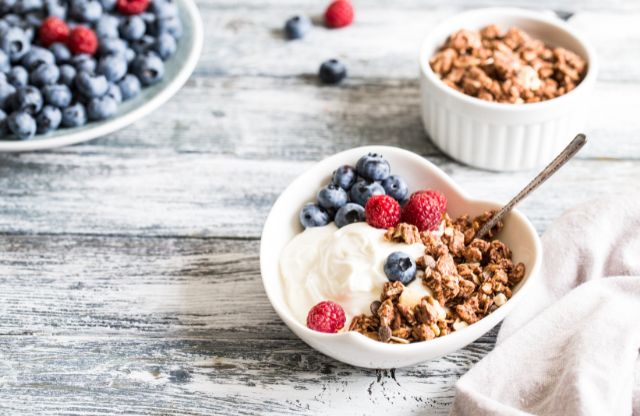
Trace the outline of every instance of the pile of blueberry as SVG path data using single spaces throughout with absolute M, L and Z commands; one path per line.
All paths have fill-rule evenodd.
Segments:
M 64 127 L 77 127 L 94 120 L 102 120 L 115 115 L 119 104 L 138 95 L 143 87 L 155 84 L 163 78 L 165 61 L 175 53 L 177 42 L 183 32 L 174 0 L 0 0 L 0 138 L 30 139 L 37 133 L 42 134 Z
M 356 222 L 361 222 L 365 220 L 365 206 L 370 197 L 376 195 L 389 195 L 401 204 L 405 203 L 409 195 L 408 187 L 405 181 L 397 175 L 391 175 L 389 162 L 381 155 L 373 153 L 369 153 L 358 160 L 355 168 L 348 165 L 341 166 L 333 172 L 331 183 L 320 190 L 317 195 L 317 203 L 307 203 L 302 209 L 299 216 L 301 224 L 306 228 L 326 225 L 332 221 L 340 228 L 346 225 Z

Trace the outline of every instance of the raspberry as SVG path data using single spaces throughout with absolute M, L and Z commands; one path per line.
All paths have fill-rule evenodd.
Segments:
M 342 307 L 336 303 L 331 301 L 322 301 L 313 307 L 309 312 L 307 318 L 307 324 L 308 328 L 321 332 L 328 333 L 335 333 L 339 330 L 344 327 L 346 319 L 344 311 Z
M 354 18 L 354 11 L 351 3 L 347 0 L 336 0 L 331 3 L 326 10 L 324 15 L 325 25 L 330 28 L 340 28 L 345 27 L 351 24 Z
M 125 15 L 135 15 L 139 14 L 143 12 L 148 8 L 149 4 L 149 0 L 117 0 L 116 7 L 119 12 Z
M 96 35 L 91 29 L 83 26 L 76 26 L 70 33 L 67 43 L 67 45 L 73 54 L 87 54 L 92 55 L 96 52 L 98 45 L 98 41 Z
M 446 198 L 439 192 L 432 190 L 422 190 L 412 194 L 409 200 L 402 210 L 402 221 L 416 226 L 421 231 L 431 231 L 437 229 L 446 211 L 447 203 Z
M 395 227 L 400 221 L 401 215 L 399 202 L 387 195 L 373 195 L 367 202 L 365 208 L 365 219 L 368 224 L 376 228 L 384 228 Z
M 43 21 L 38 31 L 40 43 L 45 47 L 48 47 L 52 44 L 58 42 L 66 42 L 70 32 L 66 23 L 61 19 L 54 16 L 50 16 Z

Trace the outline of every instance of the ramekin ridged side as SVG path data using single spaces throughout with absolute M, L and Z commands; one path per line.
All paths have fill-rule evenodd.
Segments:
M 420 66 L 421 110 L 424 127 L 435 145 L 452 158 L 469 165 L 487 170 L 502 171 L 526 170 L 546 164 L 578 133 L 584 130 L 589 101 L 595 81 L 597 66 L 594 51 L 581 36 L 559 19 L 541 13 L 518 9 L 491 8 L 465 12 L 443 22 L 426 38 L 420 53 Z M 587 73 L 581 83 L 572 91 L 558 98 L 534 104 L 509 104 L 488 102 L 464 94 L 445 85 L 430 68 L 429 59 L 450 33 L 462 28 L 476 29 L 492 23 L 520 27 L 528 31 L 539 31 L 533 35 L 551 44 L 565 47 L 581 55 L 588 63 Z

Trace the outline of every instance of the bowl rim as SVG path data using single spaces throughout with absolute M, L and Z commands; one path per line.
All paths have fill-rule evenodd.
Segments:
M 421 74 L 434 84 L 440 91 L 460 101 L 486 109 L 513 112 L 536 111 L 560 106 L 567 100 L 581 93 L 590 84 L 594 82 L 598 72 L 598 63 L 595 49 L 580 30 L 574 28 L 559 18 L 543 12 L 519 8 L 499 7 L 489 7 L 470 10 L 450 16 L 441 22 L 424 37 L 420 48 L 418 57 Z M 446 85 L 432 70 L 429 61 L 433 55 L 431 51 L 426 51 L 432 47 L 435 35 L 443 28 L 458 20 L 476 16 L 484 16 L 488 17 L 493 15 L 516 18 L 525 18 L 553 26 L 572 38 L 582 46 L 586 53 L 587 71 L 581 82 L 572 90 L 561 96 L 535 103 L 523 103 L 519 104 L 491 102 L 465 94 Z
M 528 218 L 517 209 L 513 209 L 509 215 L 515 215 L 523 224 L 532 240 L 533 264 L 527 271 L 526 279 L 509 300 L 497 310 L 502 310 L 502 319 L 495 311 L 471 325 L 442 337 L 435 338 L 426 342 L 419 342 L 407 344 L 388 344 L 373 340 L 359 333 L 352 331 L 341 332 L 333 334 L 323 333 L 309 329 L 296 320 L 283 304 L 281 308 L 275 300 L 275 288 L 270 287 L 265 278 L 265 274 L 270 273 L 264 260 L 268 256 L 267 249 L 268 243 L 265 239 L 265 234 L 279 215 L 277 209 L 287 191 L 299 183 L 307 181 L 312 174 L 322 166 L 331 164 L 336 159 L 351 153 L 355 155 L 369 152 L 392 153 L 419 162 L 450 187 L 451 191 L 459 195 L 465 202 L 492 205 L 498 208 L 503 204 L 493 201 L 470 198 L 464 190 L 454 182 L 452 178 L 431 162 L 419 155 L 407 150 L 391 146 L 364 146 L 349 149 L 336 153 L 317 162 L 296 177 L 280 194 L 274 203 L 265 221 L 261 235 L 260 246 L 260 264 L 261 278 L 265 292 L 271 305 L 281 319 L 299 338 L 308 343 L 307 337 L 319 343 L 334 341 L 339 337 L 354 342 L 360 347 L 375 353 L 386 354 L 391 354 L 412 352 L 416 353 L 444 347 L 448 344 L 464 343 L 467 333 L 480 329 L 481 323 L 491 319 L 496 320 L 492 327 L 509 314 L 512 308 L 520 301 L 531 286 L 531 282 L 537 276 L 541 266 L 543 252 L 540 237 Z M 487 332 L 483 331 L 481 335 Z

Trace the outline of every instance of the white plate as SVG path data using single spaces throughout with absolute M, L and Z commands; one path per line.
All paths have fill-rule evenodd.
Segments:
M 109 119 L 97 122 L 90 122 L 85 126 L 74 128 L 61 128 L 51 133 L 43 135 L 37 135 L 32 139 L 23 141 L 15 140 L 0 140 L 0 152 L 15 152 L 48 149 L 83 142 L 109 134 L 125 127 L 150 113 L 167 101 L 183 86 L 193 71 L 197 63 L 201 52 L 203 41 L 203 31 L 201 18 L 198 10 L 193 0 L 176 0 L 183 29 L 183 35 L 179 41 L 175 55 L 165 62 L 165 74 L 163 80 L 154 86 L 143 88 L 140 95 L 133 99 L 119 105 L 117 114 Z

